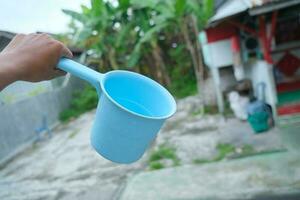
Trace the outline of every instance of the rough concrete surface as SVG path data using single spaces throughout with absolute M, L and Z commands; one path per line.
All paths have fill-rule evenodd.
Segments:
M 53 133 L 53 137 L 33 145 L 5 165 L 0 168 L 0 199 L 9 200 L 54 200 L 99 199 L 103 200 L 110 199 L 128 198 L 133 199 L 146 199 L 153 196 L 152 192 L 159 193 L 167 193 L 173 191 L 174 195 L 168 196 L 169 199 L 186 199 L 194 197 L 200 197 L 199 191 L 209 189 L 218 191 L 218 178 L 223 185 L 227 180 L 229 185 L 220 186 L 223 195 L 242 194 L 234 191 L 233 186 L 238 185 L 238 176 L 247 185 L 245 180 L 249 178 L 255 179 L 258 172 L 258 180 L 262 177 L 269 177 L 268 171 L 255 165 L 247 170 L 241 169 L 248 163 L 242 160 L 243 164 L 239 164 L 240 161 L 230 161 L 222 167 L 223 163 L 213 163 L 202 165 L 192 165 L 195 159 L 213 158 L 217 154 L 216 145 L 222 143 L 230 143 L 237 147 L 247 144 L 252 145 L 255 150 L 262 151 L 283 148 L 276 128 L 264 134 L 255 135 L 247 123 L 231 118 L 226 118 L 219 116 L 201 115 L 198 111 L 201 104 L 198 97 L 194 96 L 179 101 L 177 113 L 168 121 L 158 135 L 156 142 L 146 153 L 140 161 L 130 165 L 119 165 L 106 160 L 97 154 L 89 144 L 89 135 L 92 125 L 95 111 L 89 112 L 66 124 L 61 124 Z M 181 162 L 179 168 L 149 171 L 148 164 L 149 157 L 160 145 L 166 143 L 176 148 L 176 154 Z M 298 169 L 290 169 L 291 174 L 298 175 Z M 263 183 L 258 182 L 257 192 L 261 183 L 265 190 L 266 188 Z M 276 170 L 275 162 L 272 170 Z M 274 176 L 279 179 L 284 176 Z M 208 190 L 204 195 L 209 196 Z M 234 182 L 230 182 L 232 175 Z M 246 188 L 245 184 L 239 188 Z M 288 171 L 278 171 L 284 173 Z M 224 176 L 229 177 L 224 180 Z M 210 183 L 205 186 L 205 182 Z M 254 182 L 249 189 L 254 185 Z
M 0 199 L 10 200 L 17 199 L 27 200 L 43 199 L 47 200 L 58 199 L 113 199 L 127 176 L 140 170 L 143 166 L 143 160 L 131 165 L 118 165 L 106 160 L 97 154 L 95 152 L 89 144 L 89 134 L 95 112 L 91 112 L 83 115 L 75 121 L 61 127 L 61 129 L 56 131 L 53 138 L 34 145 L 22 154 L 17 157 L 11 162 L 4 166 L 0 172 Z
M 217 200 L 236 199 L 263 199 L 263 197 L 290 194 L 298 194 L 298 200 L 300 197 L 300 160 L 298 156 L 294 156 L 287 153 L 276 153 L 267 155 L 207 164 L 201 166 L 193 165 L 179 167 L 160 170 L 153 172 L 144 172 L 132 178 L 129 182 L 122 196 L 121 200 L 133 200 L 137 199 L 150 200 L 154 199 L 158 200 L 177 199 Z M 269 199 L 275 199 L 270 197 Z

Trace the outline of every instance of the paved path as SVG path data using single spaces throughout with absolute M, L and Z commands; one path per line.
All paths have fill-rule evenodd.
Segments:
M 36 200 L 41 199 L 45 200 L 64 199 L 100 199 L 109 200 L 114 198 L 117 194 L 127 176 L 129 176 L 143 168 L 143 160 L 131 165 L 118 165 L 108 161 L 96 154 L 89 144 L 89 134 L 92 123 L 94 112 L 82 115 L 79 119 L 66 125 L 61 126 L 60 130 L 56 130 L 53 138 L 35 145 L 17 157 L 0 171 L 0 200 Z
M 220 143 L 230 143 L 237 147 L 246 144 L 252 145 L 257 151 L 281 148 L 281 144 L 276 129 L 262 135 L 254 135 L 248 124 L 235 119 L 228 119 L 226 120 L 219 116 L 207 116 L 197 115 L 200 103 L 198 97 L 189 97 L 178 102 L 178 111 L 175 116 L 168 121 L 158 136 L 156 142 L 153 146 L 140 161 L 130 165 L 118 165 L 106 160 L 94 152 L 89 143 L 89 134 L 92 124 L 95 111 L 92 111 L 67 124 L 60 125 L 54 132 L 54 137 L 34 145 L 22 153 L 9 163 L 0 169 L 0 199 L 11 200 L 68 200 L 85 199 L 90 200 L 99 199 L 104 200 L 109 199 L 118 199 L 124 189 L 128 191 L 126 182 L 139 173 L 144 171 L 148 171 L 148 159 L 150 154 L 158 148 L 160 144 L 167 144 L 177 148 L 176 153 L 180 160 L 181 165 L 191 165 L 195 159 L 213 158 L 216 154 L 216 145 Z M 128 187 L 134 187 L 130 182 Z M 195 175 L 195 179 L 200 178 Z
M 280 199 L 284 200 L 295 199 L 300 199 L 300 159 L 299 155 L 291 155 L 288 153 L 277 153 L 262 156 L 258 156 L 215 163 L 205 164 L 200 166 L 194 165 L 190 165 L 171 168 L 150 172 L 143 172 L 131 178 L 123 194 L 121 200 L 134 200 L 138 199 L 149 200 L 167 200 L 171 199 L 182 200 L 187 199 L 210 200 L 256 199 L 273 200 Z

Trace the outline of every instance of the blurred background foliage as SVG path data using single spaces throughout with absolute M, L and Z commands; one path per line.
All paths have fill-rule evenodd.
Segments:
M 172 88 L 172 92 L 177 96 L 181 97 L 189 94 L 195 92 L 195 87 L 186 86 L 190 91 L 181 92 L 185 89 L 182 84 L 194 84 L 201 81 L 204 70 L 200 53 L 199 42 L 197 41 L 198 33 L 205 25 L 212 12 L 213 6 L 212 0 L 191 0 L 187 1 L 183 0 L 123 0 L 115 1 L 91 0 L 90 7 L 81 5 L 81 12 L 77 12 L 70 10 L 63 10 L 64 13 L 71 16 L 70 31 L 67 35 L 74 44 L 87 49 L 99 66 L 99 70 L 106 71 L 114 69 L 127 69 L 136 71 L 151 77 L 168 87 Z
M 98 96 L 95 89 L 91 86 L 90 85 L 86 85 L 84 89 L 82 91 L 78 91 L 74 93 L 69 108 L 61 112 L 59 117 L 61 122 L 66 122 L 72 118 L 75 118 L 87 111 L 91 110 L 95 108 L 96 108 L 98 101 Z
M 131 70 L 148 76 L 156 80 L 169 89 L 172 94 L 178 98 L 192 95 L 198 92 L 201 94 L 201 88 L 204 77 L 204 67 L 200 51 L 201 47 L 198 38 L 199 31 L 203 28 L 213 11 L 213 0 L 131 0 L 90 0 L 90 6 L 81 5 L 81 11 L 77 12 L 70 10 L 63 10 L 63 12 L 71 17 L 69 26 L 70 32 L 58 38 L 68 44 L 78 46 L 86 50 L 89 56 L 86 64 L 91 64 L 96 65 L 99 71 L 103 72 L 120 69 Z

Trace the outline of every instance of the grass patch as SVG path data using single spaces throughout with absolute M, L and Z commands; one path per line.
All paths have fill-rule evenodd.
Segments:
M 195 164 L 203 164 L 213 162 L 213 160 L 205 159 L 194 159 L 192 162 Z
M 226 144 L 225 142 L 225 144 L 221 143 L 222 144 L 218 144 L 216 147 L 218 151 L 218 156 L 214 158 L 214 161 L 219 161 L 223 159 L 229 154 L 231 154 L 235 152 L 235 148 L 234 146 L 230 144 Z
M 230 109 L 230 105 L 229 101 L 225 101 L 224 112 L 224 116 L 229 117 L 234 117 L 234 114 L 231 108 Z
M 254 153 L 255 153 L 255 149 L 253 148 L 254 147 L 248 144 L 247 144 L 245 145 L 240 149 L 242 149 L 242 153 L 240 154 L 245 155 L 250 155 Z
M 150 162 L 149 166 L 151 170 L 156 170 L 163 169 L 165 166 L 160 162 L 156 161 L 154 162 Z
M 243 146 L 240 148 L 240 152 L 237 152 L 237 148 L 231 144 L 225 143 L 221 143 L 217 145 L 216 148 L 218 151 L 218 152 L 217 156 L 211 159 L 194 159 L 192 162 L 195 164 L 202 164 L 220 161 L 226 158 L 230 155 L 236 154 L 235 155 L 234 157 L 244 157 L 255 154 L 256 153 L 254 147 L 248 144 L 247 144 Z
M 160 169 L 165 167 L 163 163 L 164 160 L 171 160 L 173 166 L 177 166 L 180 165 L 180 161 L 176 154 L 176 149 L 165 144 L 161 145 L 160 145 L 158 149 L 152 152 L 149 159 L 149 166 L 150 170 L 155 170 Z
M 163 159 L 169 159 L 173 160 L 177 158 L 175 151 L 176 151 L 175 148 L 170 147 L 165 145 L 160 145 L 158 150 L 152 153 L 149 160 L 151 161 L 155 161 Z
M 77 130 L 72 131 L 69 135 L 68 138 L 71 139 L 75 137 L 79 131 L 80 130 L 75 129 Z
M 203 106 L 204 107 L 198 109 L 193 112 L 192 113 L 193 116 L 196 116 L 202 114 L 213 115 L 218 114 L 218 107 L 214 105 L 207 105 Z
M 202 115 L 204 112 L 202 108 L 200 108 L 192 112 L 192 116 Z
M 207 105 L 205 106 L 204 107 L 204 114 L 213 115 L 218 114 L 218 107 L 214 105 Z
M 66 122 L 73 118 L 75 118 L 88 111 L 93 109 L 97 107 L 98 99 L 97 93 L 95 89 L 91 86 L 90 85 L 86 85 L 84 89 L 82 91 L 74 93 L 69 108 L 61 112 L 59 117 L 62 122 Z
M 215 105 L 206 105 L 203 107 L 198 109 L 193 112 L 192 113 L 193 116 L 196 116 L 201 114 L 214 115 L 219 114 L 219 111 L 217 106 Z M 224 111 L 224 115 L 228 117 L 233 117 L 234 115 L 233 111 L 232 111 L 228 102 L 225 103 Z

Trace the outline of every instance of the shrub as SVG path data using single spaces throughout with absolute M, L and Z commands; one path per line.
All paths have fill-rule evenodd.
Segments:
M 87 84 L 83 90 L 79 92 L 75 92 L 71 101 L 69 108 L 61 112 L 59 117 L 62 122 L 65 122 L 71 119 L 71 118 L 75 118 L 84 113 L 97 107 L 98 100 L 98 96 L 96 91 L 92 86 L 88 85 Z

